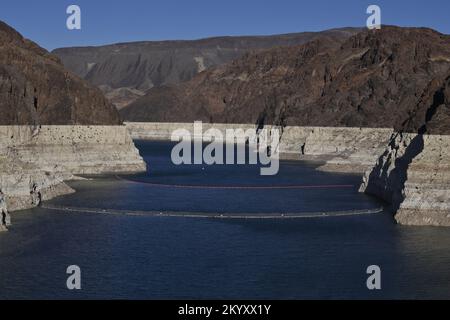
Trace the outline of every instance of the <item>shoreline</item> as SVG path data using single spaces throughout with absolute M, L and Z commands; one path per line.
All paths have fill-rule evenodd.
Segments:
M 337 173 L 357 174 L 364 178 L 359 190 L 390 204 L 397 222 L 404 225 L 415 225 L 450 226 L 450 165 L 444 161 L 450 154 L 450 136 L 424 136 L 412 134 L 400 134 L 388 129 L 305 127 L 285 127 L 282 131 L 279 147 L 282 160 L 306 161 L 313 162 L 316 170 Z M 0 192 L 8 221 L 10 212 L 27 209 L 37 206 L 42 202 L 63 195 L 76 192 L 63 182 L 73 179 L 75 175 L 94 175 L 142 172 L 146 170 L 146 165 L 134 144 L 133 139 L 152 141 L 169 141 L 172 130 L 182 128 L 189 130 L 194 125 L 190 123 L 126 123 L 122 126 L 42 126 L 37 129 L 30 126 L 0 126 L 0 135 L 9 138 L 0 140 L 0 147 L 6 156 L 1 159 Z M 254 125 L 224 124 L 206 124 L 205 130 L 216 126 L 220 129 L 252 129 Z M 7 226 L 2 222 L 2 231 Z

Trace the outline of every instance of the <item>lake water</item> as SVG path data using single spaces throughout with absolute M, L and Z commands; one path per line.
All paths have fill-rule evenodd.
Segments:
M 0 299 L 57 298 L 68 299 L 91 298 L 162 299 L 319 299 L 450 298 L 450 229 L 427 227 L 407 227 L 396 225 L 389 213 L 342 216 L 334 216 L 333 212 L 377 209 L 383 205 L 374 199 L 357 192 L 360 180 L 358 176 L 316 172 L 312 163 L 282 162 L 279 175 L 271 177 L 261 177 L 257 166 L 173 166 L 170 160 L 171 143 L 138 142 L 139 149 L 149 165 L 149 173 L 140 175 L 101 177 L 91 181 L 70 182 L 78 193 L 56 199 L 46 204 L 62 210 L 38 208 L 13 214 L 13 225 L 9 232 L 0 234 Z M 221 215 L 261 217 L 283 214 L 304 215 L 326 212 L 332 216 L 294 219 L 227 219 L 155 216 L 159 212 Z M 66 287 L 68 265 L 79 265 L 82 273 L 82 291 L 69 291 Z M 382 273 L 382 291 L 368 291 L 366 268 L 371 265 L 379 265 Z M 106 212 L 67 212 L 65 207 L 102 209 Z

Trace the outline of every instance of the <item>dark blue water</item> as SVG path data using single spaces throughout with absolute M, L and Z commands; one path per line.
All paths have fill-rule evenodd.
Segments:
M 170 159 L 172 143 L 138 142 L 138 146 L 149 166 L 147 174 L 96 179 L 95 183 L 77 182 L 71 184 L 79 193 L 52 201 L 53 205 L 73 205 L 81 207 L 99 206 L 108 208 L 157 211 L 233 213 L 294 213 L 345 210 L 358 210 L 378 208 L 383 205 L 371 197 L 357 193 L 362 177 L 355 175 L 333 175 L 317 171 L 313 164 L 297 162 L 283 162 L 279 173 L 274 176 L 260 176 L 260 166 L 250 165 L 228 165 L 224 166 L 188 165 L 174 166 Z
M 133 298 L 142 299 L 189 298 L 271 299 L 408 298 L 450 298 L 450 230 L 443 228 L 397 226 L 389 214 L 280 220 L 248 220 L 138 216 L 122 214 L 71 213 L 39 208 L 12 215 L 14 224 L 9 233 L 0 234 L 0 299 L 25 298 Z M 170 161 L 170 145 L 163 143 L 141 143 L 139 147 L 149 164 L 149 174 L 124 177 L 105 177 L 91 181 L 80 181 L 71 183 L 78 193 L 50 201 L 55 206 L 153 211 L 249 213 L 332 211 L 368 209 L 380 206 L 379 202 L 356 192 L 360 179 L 356 176 L 328 174 L 315 171 L 312 164 L 283 162 L 278 177 L 260 177 L 258 167 L 244 166 L 173 166 Z M 77 264 L 82 269 L 82 291 L 73 292 L 66 289 L 66 267 Z M 366 267 L 376 264 L 382 269 L 382 291 L 369 291 L 366 286 Z M 239 189 L 239 187 L 300 186 L 331 186 L 345 187 L 303 189 Z M 198 188 L 170 187 L 166 185 L 193 186 Z M 221 189 L 216 187 L 233 187 L 238 189 Z

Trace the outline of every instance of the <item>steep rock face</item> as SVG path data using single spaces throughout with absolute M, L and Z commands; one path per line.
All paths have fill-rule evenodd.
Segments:
M 258 123 L 305 126 L 326 126 L 377 127 L 401 129 L 409 115 L 414 112 L 415 116 L 408 129 L 414 132 L 418 129 L 426 115 L 426 107 L 417 108 L 423 96 L 429 92 L 434 82 L 442 81 L 449 73 L 450 63 L 450 37 L 428 29 L 384 27 L 380 30 L 364 31 L 341 42 L 319 39 L 300 46 L 273 49 L 254 54 L 249 54 L 231 63 L 200 74 L 190 81 L 181 85 L 150 90 L 148 94 L 120 112 L 127 121 L 174 122 L 199 120 L 215 122 L 240 123 Z M 429 133 L 439 133 L 450 132 L 449 122 L 440 121 L 447 116 L 448 110 L 443 110 L 440 120 L 429 126 Z
M 367 172 L 360 190 L 378 197 L 391 204 L 396 219 L 399 223 L 409 225 L 423 225 L 450 226 L 450 164 L 449 160 L 450 154 L 450 136 L 411 134 L 413 133 L 396 133 L 392 137 L 388 147 L 384 153 L 379 159 L 375 167 Z
M 84 124 L 88 125 L 101 124 L 106 125 L 121 124 L 120 117 L 113 106 L 104 98 L 99 89 L 94 88 L 65 69 L 57 57 L 52 55 L 32 42 L 24 38 L 18 33 L 0 20 L 0 125 Z
M 425 225 L 450 226 L 450 135 L 427 135 L 431 131 L 446 131 L 449 124 L 448 119 L 448 112 L 450 104 L 450 76 L 442 81 L 434 81 L 427 93 L 422 96 L 421 103 L 417 106 L 418 110 L 426 109 L 425 119 L 416 133 L 407 133 L 417 126 L 415 110 L 411 113 L 410 118 L 405 121 L 403 130 L 392 135 L 388 146 L 373 169 L 367 171 L 360 191 L 375 195 L 391 203 L 398 222 L 411 225 Z
M 288 46 L 302 44 L 318 38 L 327 38 L 333 40 L 347 38 L 358 31 L 358 29 L 344 28 L 315 33 L 311 32 L 269 36 L 237 37 L 221 37 L 189 41 L 168 41 L 124 43 L 98 47 L 70 48 L 56 49 L 53 53 L 60 57 L 66 67 L 87 80 L 92 84 L 100 87 L 106 95 L 119 109 L 139 98 L 151 88 L 176 84 L 190 80 L 200 72 L 212 67 L 224 64 L 240 57 L 250 50 L 258 50 L 281 46 Z
M 23 163 L 34 166 L 46 172 L 58 173 L 63 176 L 69 174 L 98 174 L 134 172 L 145 172 L 146 166 L 132 140 L 125 126 L 41 126 L 37 132 L 28 126 L 0 126 L 0 136 L 10 137 L 3 145 L 11 154 L 10 158 L 14 158 Z

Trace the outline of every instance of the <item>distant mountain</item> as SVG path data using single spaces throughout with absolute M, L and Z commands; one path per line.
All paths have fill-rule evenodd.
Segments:
M 228 37 L 220 37 L 189 41 L 168 41 L 124 43 L 105 46 L 55 49 L 53 53 L 60 57 L 65 66 L 94 85 L 100 87 L 106 95 L 119 109 L 141 97 L 151 88 L 176 84 L 190 80 L 198 73 L 212 67 L 227 63 L 239 57 L 252 50 L 261 50 L 279 46 L 289 46 L 301 44 L 321 38 L 325 38 L 336 42 L 349 37 L 361 30 L 354 28 L 344 28 L 318 32 L 311 32 L 266 36 Z
M 106 100 L 100 90 L 91 86 L 85 81 L 65 70 L 59 59 L 29 40 L 25 39 L 17 32 L 6 24 L 0 21 L 0 125 L 41 125 L 50 124 L 54 125 L 77 124 L 93 125 L 98 124 L 117 124 L 121 123 L 119 114 L 112 104 Z
M 143 97 L 121 111 L 122 116 L 129 121 L 172 122 L 201 120 L 211 122 L 246 123 L 273 123 L 283 125 L 321 126 L 383 127 L 418 131 L 425 121 L 429 132 L 450 134 L 450 37 L 429 29 L 389 27 L 385 26 L 380 30 L 366 30 L 341 41 L 334 41 L 327 37 L 317 39 L 303 45 L 271 49 L 263 52 L 248 54 L 233 62 L 204 72 L 183 84 L 152 89 Z

